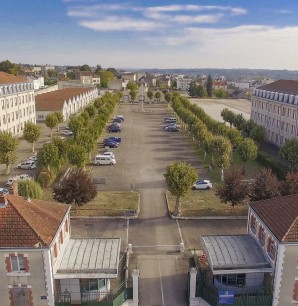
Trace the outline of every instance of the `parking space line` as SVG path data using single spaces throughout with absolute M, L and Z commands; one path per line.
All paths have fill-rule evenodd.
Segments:
M 165 306 L 164 299 L 163 286 L 161 272 L 161 268 L 160 264 L 159 255 L 158 257 L 159 273 L 160 278 L 161 292 L 162 301 L 162 305 Z
M 127 246 L 128 248 L 128 243 L 129 239 L 128 241 L 129 237 L 129 219 L 127 219 Z
M 176 220 L 176 221 L 178 228 L 179 233 L 181 242 L 182 243 L 184 244 L 181 231 L 180 226 L 178 220 Z

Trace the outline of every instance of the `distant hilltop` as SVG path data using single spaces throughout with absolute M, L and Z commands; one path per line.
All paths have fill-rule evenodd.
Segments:
M 214 78 L 224 76 L 227 80 L 244 79 L 258 79 L 258 78 L 262 79 L 266 78 L 278 80 L 279 79 L 285 79 L 298 80 L 298 71 L 286 70 L 280 70 L 258 69 L 231 69 L 209 68 L 197 68 L 189 69 L 185 68 L 167 69 L 160 69 L 156 68 L 148 69 L 144 69 L 126 68 L 126 70 L 135 71 L 146 72 L 154 74 L 154 73 L 161 74 L 184 75 L 197 77 L 203 75 L 210 75 Z

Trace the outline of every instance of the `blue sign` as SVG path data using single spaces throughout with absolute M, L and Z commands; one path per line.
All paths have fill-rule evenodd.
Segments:
M 219 304 L 226 304 L 230 305 L 234 304 L 234 298 L 235 292 L 233 291 L 228 290 L 226 291 L 219 291 Z

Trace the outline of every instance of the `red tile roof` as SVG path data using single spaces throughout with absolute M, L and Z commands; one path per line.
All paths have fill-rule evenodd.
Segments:
M 298 95 L 298 81 L 294 80 L 279 80 L 269 84 L 258 87 L 258 89 L 272 91 L 289 94 Z
M 266 225 L 278 240 L 282 242 L 298 242 L 298 194 L 297 194 L 263 200 L 250 203 L 251 207 Z
M 35 97 L 36 107 L 36 111 L 61 111 L 63 106 L 64 101 L 77 96 L 81 94 L 90 92 L 90 91 L 94 90 L 94 87 L 84 87 L 82 88 L 67 88 L 38 95 Z
M 29 81 L 24 78 L 20 77 L 0 71 L 0 84 L 4 84 L 19 83 L 27 82 Z
M 8 195 L 7 198 L 8 202 L 6 207 L 0 207 L 0 247 L 33 247 L 39 243 L 45 246 L 49 246 L 57 232 L 65 215 L 67 214 L 70 207 L 69 205 L 33 199 L 29 202 L 21 196 Z

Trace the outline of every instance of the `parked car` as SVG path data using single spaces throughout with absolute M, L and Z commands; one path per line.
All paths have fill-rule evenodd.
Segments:
M 64 129 L 64 131 L 63 129 L 61 133 L 64 135 L 69 136 L 73 135 L 73 132 L 72 131 L 68 129 Z
M 95 165 L 112 165 L 116 164 L 116 160 L 112 156 L 108 156 L 100 154 L 98 155 L 96 155 L 96 156 L 93 163 Z
M 36 168 L 36 166 L 35 161 L 29 160 L 30 161 L 25 161 L 18 164 L 17 167 L 19 169 L 31 170 Z
M 106 138 L 105 137 L 104 142 L 107 141 L 113 141 L 119 143 L 121 142 L 121 137 L 115 137 L 111 136 L 111 137 Z
M 118 147 L 118 143 L 113 141 L 107 141 L 103 143 L 103 146 L 106 147 L 113 148 L 117 148 Z
M 176 123 L 171 123 L 166 125 L 165 124 L 164 129 L 167 129 L 169 127 L 174 127 L 172 126 L 177 127 Z
M 120 122 L 124 121 L 124 116 L 122 115 L 116 115 L 118 116 L 114 117 L 114 119 L 118 119 L 122 121 Z
M 10 177 L 7 182 L 6 185 L 7 187 L 11 186 L 14 181 L 19 180 L 25 180 L 30 178 L 30 176 L 26 174 L 21 174 L 21 175 L 13 177 Z
M 113 119 L 113 123 L 122 123 L 122 119 L 118 117 L 116 117 Z
M 192 190 L 207 190 L 212 188 L 212 183 L 208 180 L 204 180 L 200 179 L 202 180 L 197 180 L 195 184 L 192 186 Z
M 165 120 L 166 123 L 174 123 L 178 120 L 174 117 L 166 117 Z
M 37 153 L 33 154 L 35 155 L 30 156 L 27 160 L 28 161 L 32 161 L 36 162 L 37 160 Z
M 105 152 L 104 152 L 100 155 L 109 156 L 115 159 L 115 156 L 113 152 L 107 151 Z
M 170 132 L 179 132 L 179 128 L 176 126 L 170 126 L 166 128 L 165 127 L 165 131 Z
M 121 132 L 121 128 L 120 127 L 115 125 L 111 125 L 108 129 L 108 132 L 118 132 L 116 133 Z
M 0 195 L 8 195 L 9 194 L 9 190 L 6 188 L 0 188 Z

